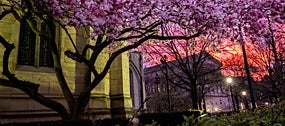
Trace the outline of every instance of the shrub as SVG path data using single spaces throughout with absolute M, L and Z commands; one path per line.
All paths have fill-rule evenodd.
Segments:
M 181 125 L 186 126 L 191 126 L 189 125 L 198 126 L 247 126 L 281 126 L 285 124 L 285 102 L 281 104 L 267 107 L 263 108 L 258 108 L 254 111 L 247 111 L 233 114 L 229 115 L 224 115 L 212 117 L 208 116 L 200 118 L 198 121 L 193 124 L 193 120 L 191 116 L 185 118 L 185 122 Z
M 184 118 L 183 116 L 187 117 L 192 116 L 194 117 L 192 118 L 198 117 L 200 115 L 200 111 L 195 111 L 189 112 L 191 111 L 187 111 L 183 112 L 179 112 L 163 113 L 149 113 L 138 116 L 140 124 L 141 125 L 145 125 L 150 124 L 164 126 L 176 126 L 182 124 L 183 121 L 184 123 Z
M 77 121 L 73 120 L 60 120 L 56 121 L 46 121 L 36 122 L 20 123 L 13 123 L 5 124 L 1 124 L 1 126 L 92 126 L 92 121 L 90 120 L 75 120 Z
M 94 121 L 94 122 L 93 126 L 128 126 L 130 124 L 129 119 L 125 118 L 117 119 L 113 119 L 107 118 L 109 119 L 98 120 Z M 84 126 L 83 124 L 82 126 Z

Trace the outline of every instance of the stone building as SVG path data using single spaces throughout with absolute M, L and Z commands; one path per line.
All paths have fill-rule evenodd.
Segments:
M 163 106 L 165 112 L 166 105 L 172 107 L 173 111 L 184 111 L 190 109 L 192 104 L 190 91 L 182 88 L 170 82 L 174 82 L 179 83 L 179 80 L 177 76 L 174 76 L 172 72 L 178 73 L 181 77 L 185 76 L 177 64 L 178 61 L 174 60 L 175 61 L 170 61 L 165 63 L 170 66 L 168 68 L 167 66 L 168 72 L 166 75 L 166 70 L 163 64 L 160 64 L 146 68 L 144 70 L 145 81 L 146 91 L 146 95 L 151 97 L 155 100 L 153 102 L 149 102 L 147 108 L 151 112 L 159 112 L 163 111 Z M 217 79 L 216 82 L 204 86 L 204 99 L 201 99 L 201 104 L 200 109 L 203 109 L 203 104 L 205 107 L 207 112 L 230 111 L 232 110 L 231 102 L 231 98 L 229 94 L 229 90 L 227 88 L 224 84 L 223 78 L 225 78 L 221 73 L 220 69 L 215 72 L 216 73 L 206 75 L 199 79 L 197 83 L 199 83 L 197 89 L 198 91 L 198 97 L 202 98 L 201 88 L 203 87 L 199 86 L 204 84 L 209 82 L 202 82 L 205 80 Z M 216 59 L 212 56 L 206 52 L 203 52 L 187 57 L 189 60 L 188 64 L 193 64 L 193 57 L 196 57 L 196 60 L 201 56 L 203 60 L 201 66 L 203 66 L 202 70 L 203 69 L 211 71 L 211 69 L 220 67 L 221 63 Z M 167 92 L 167 82 L 166 78 L 169 78 L 169 92 Z M 170 103 L 165 103 L 169 94 Z M 165 76 L 168 75 L 168 77 Z
M 10 14 L 0 21 L 0 34 L 10 42 L 15 44 L 15 48 L 11 54 L 9 61 L 10 70 L 14 73 L 16 77 L 22 80 L 28 81 L 40 84 L 39 91 L 42 94 L 50 98 L 66 104 L 53 69 L 53 63 L 49 50 L 49 46 L 42 37 L 41 38 L 30 29 L 26 22 L 18 22 Z M 86 108 L 85 118 L 94 119 L 98 119 L 114 117 L 127 117 L 132 111 L 132 102 L 130 92 L 129 58 L 127 53 L 122 53 L 114 62 L 111 67 L 109 72 L 103 81 L 92 91 L 90 100 Z M 10 122 L 50 120 L 54 120 L 59 119 L 55 112 L 34 101 L 22 92 L 16 89 L 0 86 L 0 122 Z M 73 50 L 72 44 L 69 40 L 67 35 L 64 30 L 55 25 L 54 35 L 57 42 L 57 46 L 60 51 L 61 63 L 65 77 L 73 94 L 76 96 L 81 89 L 84 82 L 86 70 L 85 66 L 68 58 L 64 55 L 64 51 L 68 49 Z M 68 28 L 72 38 L 76 41 L 76 46 L 82 49 L 84 44 L 93 42 L 85 40 L 80 29 Z M 104 64 L 109 55 L 107 53 L 101 54 L 100 59 L 96 64 L 97 67 L 103 67 Z M 0 49 L 0 70 L 2 73 L 2 59 L 4 50 L 1 44 Z M 43 33 L 45 30 L 45 24 L 42 22 L 36 22 Z M 0 78 L 5 78 L 1 73 Z M 22 39 L 21 43 L 18 42 Z
M 142 56 L 141 52 L 134 51 L 129 53 L 130 63 L 130 78 L 131 94 L 133 106 L 133 111 L 136 112 L 142 112 L 146 107 L 144 103 L 145 101 L 145 87 L 144 80 L 143 67 L 143 63 Z

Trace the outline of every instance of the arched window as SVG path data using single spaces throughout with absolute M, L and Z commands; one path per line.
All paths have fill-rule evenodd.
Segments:
M 19 44 L 18 56 L 18 60 L 17 64 L 20 65 L 25 65 L 37 67 L 52 67 L 54 66 L 52 56 L 51 50 L 51 46 L 49 41 L 43 37 L 41 37 L 35 33 L 33 31 L 30 27 L 26 20 L 21 21 L 20 31 Z M 44 34 L 48 34 L 48 24 L 44 22 L 43 21 L 40 25 L 40 32 Z M 52 24 L 51 32 L 52 36 L 55 36 L 55 26 L 56 25 Z M 35 24 L 33 25 L 38 25 L 37 22 L 32 22 Z M 51 39 L 55 40 L 55 37 Z
M 36 39 L 36 35 L 32 30 L 27 22 L 25 20 L 21 22 L 20 31 L 19 47 L 18 54 L 18 64 L 21 65 L 34 65 L 35 57 L 35 53 Z M 35 23 L 34 21 L 33 23 Z
M 40 49 L 39 62 L 39 66 L 48 67 L 53 67 L 53 60 L 52 56 L 51 47 L 50 43 L 45 39 L 44 38 L 40 38 Z M 42 23 L 41 24 L 41 32 L 45 34 L 48 34 L 48 25 L 44 22 Z M 54 24 L 52 24 L 53 28 L 51 29 L 51 33 L 53 34 L 55 34 L 55 28 Z M 51 38 L 54 39 L 56 38 Z M 52 35 L 54 36 L 56 35 Z

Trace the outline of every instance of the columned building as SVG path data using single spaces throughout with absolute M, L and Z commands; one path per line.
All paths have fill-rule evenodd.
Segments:
M 232 110 L 231 102 L 231 98 L 229 94 L 229 91 L 224 83 L 223 79 L 225 79 L 220 70 L 221 63 L 207 52 L 200 52 L 200 53 L 183 58 L 184 59 L 180 61 L 172 60 L 174 61 L 169 61 L 164 64 L 160 64 L 146 68 L 144 70 L 146 93 L 147 97 L 148 96 L 152 98 L 147 103 L 147 110 L 150 112 L 167 112 L 167 106 L 171 107 L 171 111 L 186 111 L 192 108 L 191 92 L 187 85 L 191 84 L 187 77 L 185 70 L 181 68 L 181 62 L 186 60 L 188 61 L 186 66 L 190 66 L 189 71 L 194 75 L 199 77 L 196 82 L 197 84 L 197 90 L 199 109 L 204 109 L 209 112 L 224 112 Z M 201 73 L 192 73 L 196 70 Z M 194 67 L 201 67 L 199 68 L 192 68 Z M 182 82 L 181 78 L 184 79 Z M 167 67 L 164 65 L 167 64 Z M 166 90 L 169 89 L 169 91 Z

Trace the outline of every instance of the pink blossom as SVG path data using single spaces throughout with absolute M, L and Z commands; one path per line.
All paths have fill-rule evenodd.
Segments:
M 281 0 L 234 0 L 230 1 L 224 0 L 151 0 L 116 0 L 112 1 L 108 0 L 34 0 L 35 5 L 40 10 L 50 14 L 57 20 L 65 24 L 76 27 L 79 26 L 88 26 L 97 30 L 93 30 L 94 34 L 108 33 L 109 37 L 118 38 L 119 32 L 125 28 L 143 28 L 157 21 L 160 21 L 166 24 L 171 22 L 179 25 L 185 29 L 207 33 L 214 33 L 208 31 L 215 31 L 216 34 L 221 33 L 231 38 L 234 29 L 237 25 L 243 25 L 246 32 L 252 34 L 252 31 L 258 31 L 264 28 L 264 23 L 260 24 L 259 20 L 262 20 L 267 17 L 272 17 L 272 21 L 279 23 L 283 23 L 282 14 L 284 15 L 284 9 L 285 3 Z

